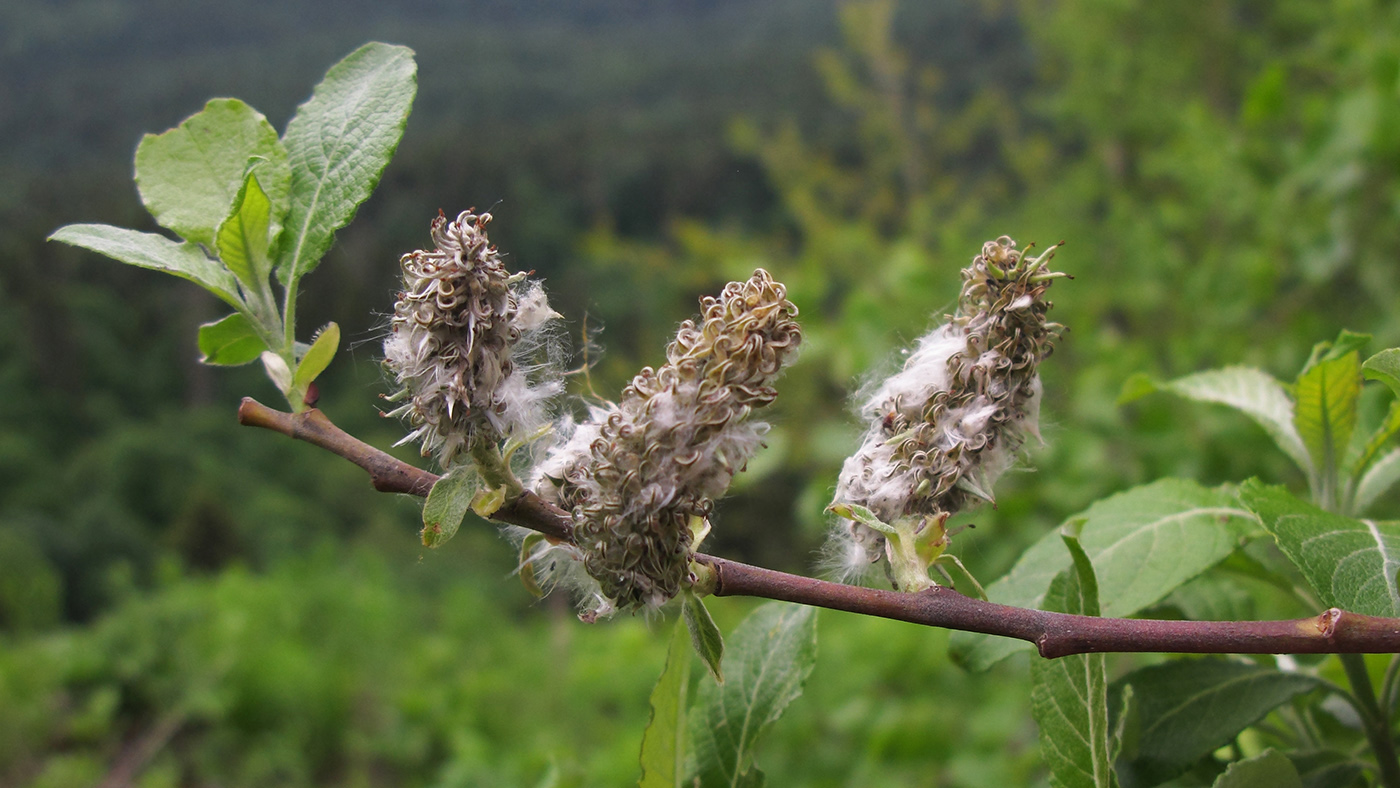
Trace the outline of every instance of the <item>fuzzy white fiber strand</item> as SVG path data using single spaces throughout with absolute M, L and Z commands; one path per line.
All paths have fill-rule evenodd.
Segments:
M 797 308 L 786 300 L 784 288 L 761 269 L 747 281 L 730 283 L 719 298 L 702 299 L 702 319 L 683 323 L 667 351 L 667 363 L 658 368 L 643 368 L 625 389 L 619 401 L 593 408 L 588 421 L 580 425 L 549 453 L 531 480 L 535 492 L 573 514 L 578 549 L 588 573 L 601 588 L 603 596 L 619 609 L 654 609 L 677 595 L 689 581 L 689 560 L 694 548 L 692 531 L 759 447 L 767 426 L 749 419 L 750 412 L 774 400 L 773 381 L 795 357 L 801 334 L 794 320 Z M 574 589 L 586 604 L 594 597 L 592 585 Z
M 863 506 L 884 523 L 892 524 L 912 518 L 940 518 L 938 522 L 978 501 L 994 503 L 993 486 L 1012 465 L 1027 438 L 1039 439 L 1039 418 L 1042 389 L 1036 366 L 1050 353 L 1061 327 L 1045 320 L 1050 304 L 1042 297 L 1051 280 L 1062 275 L 1045 271 L 1048 253 L 1038 258 L 1027 258 L 1008 237 L 987 244 L 963 275 L 965 281 L 958 314 L 920 339 L 901 369 L 864 392 L 859 411 L 868 426 L 860 448 L 844 462 L 833 501 Z M 885 536 L 856 521 L 840 519 L 825 550 L 824 565 L 846 580 L 861 576 L 885 554 Z
M 403 289 L 398 295 L 384 347 L 385 364 L 402 390 L 392 398 L 405 401 L 389 415 L 407 418 L 412 429 L 400 443 L 420 441 L 424 455 L 436 454 L 445 468 L 466 452 L 478 435 L 489 441 L 532 434 L 550 422 L 552 401 L 562 392 L 562 345 L 555 325 L 558 315 L 550 308 L 542 284 L 506 270 L 495 247 L 490 245 L 484 229 L 492 217 L 467 211 L 450 223 L 440 215 L 432 224 L 433 251 L 415 251 L 402 257 Z

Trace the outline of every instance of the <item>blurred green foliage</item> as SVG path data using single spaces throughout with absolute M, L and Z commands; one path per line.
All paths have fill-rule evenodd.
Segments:
M 303 325 L 339 321 L 351 347 L 322 378 L 323 408 L 348 431 L 382 447 L 399 437 L 374 412 L 376 340 L 401 253 L 421 245 L 437 209 L 493 208 L 493 241 L 551 281 L 563 313 L 607 348 L 591 379 L 605 397 L 648 362 L 700 296 L 762 264 L 789 285 L 810 341 L 783 385 L 770 446 L 719 513 L 714 551 L 782 569 L 809 570 L 836 470 L 857 439 L 845 407 L 860 378 L 899 363 L 895 353 L 952 304 L 959 269 L 988 237 L 1066 244 L 1056 262 L 1077 278 L 1056 286 L 1054 318 L 1072 329 L 1044 370 L 1047 447 L 1031 452 L 1038 473 L 1012 476 L 956 547 L 977 576 L 993 579 L 1048 529 L 1107 493 L 1168 474 L 1212 484 L 1251 476 L 1305 483 L 1250 422 L 1161 396 L 1118 408 L 1121 385 L 1137 371 L 1162 379 L 1233 362 L 1291 375 L 1315 343 L 1345 327 L 1374 334 L 1377 348 L 1400 345 L 1400 8 L 1378 0 L 1143 2 L 1120 0 L 889 2 L 461 3 L 343 5 L 330 18 L 310 4 L 254 2 L 225 6 L 85 1 L 0 6 L 0 142 L 0 393 L 0 785 L 92 785 L 115 773 L 143 785 L 618 785 L 634 779 L 649 686 L 661 667 L 666 640 L 635 619 L 582 628 L 558 608 L 532 609 L 507 577 L 514 555 L 483 527 L 418 561 L 416 503 L 381 497 L 339 459 L 233 424 L 236 397 L 274 395 L 256 369 L 210 370 L 195 364 L 194 327 L 218 316 L 214 302 L 185 285 L 41 242 L 58 225 L 81 220 L 144 226 L 129 180 L 130 152 L 140 134 L 171 127 L 213 95 L 236 95 L 265 110 L 278 128 L 326 65 L 369 37 L 408 43 L 418 51 L 422 89 L 402 147 L 380 188 L 304 290 Z M 1042 779 L 1022 669 L 968 678 L 947 662 L 945 633 L 824 613 L 820 657 L 807 689 L 762 745 L 762 765 L 775 785 L 1019 785 Z M 729 601 L 711 606 L 727 632 L 746 610 Z
M 380 554 L 327 548 L 258 576 L 238 568 L 205 580 L 179 580 L 155 594 L 131 601 L 89 628 L 0 643 L 0 773 L 8 785 L 83 786 L 120 771 L 139 786 L 220 785 L 622 785 L 634 780 L 648 694 L 665 653 L 666 638 L 638 618 L 585 628 L 567 616 L 520 615 L 496 575 L 428 571 L 407 582 Z M 831 615 L 822 622 L 823 654 L 803 696 L 764 740 L 764 766 L 771 776 L 802 785 L 909 785 L 937 761 L 971 784 L 1022 783 L 1037 766 L 1033 732 L 1015 681 L 988 689 L 964 679 L 942 654 L 946 636 L 917 628 Z M 750 605 L 738 601 L 717 611 L 730 630 Z M 970 722 L 947 712 L 984 704 L 998 711 Z M 464 534 L 458 539 L 502 559 L 502 551 Z M 812 751 L 817 739 L 834 745 Z

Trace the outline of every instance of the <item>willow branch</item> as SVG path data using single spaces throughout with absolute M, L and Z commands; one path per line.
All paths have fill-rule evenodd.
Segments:
M 1092 652 L 1247 653 L 1400 653 L 1400 619 L 1365 616 L 1333 608 L 1311 618 L 1277 621 L 1176 621 L 1090 617 L 1008 606 L 967 597 L 949 588 L 937 587 L 918 593 L 902 593 L 812 579 L 702 554 L 695 559 L 716 570 L 715 595 L 760 597 L 937 627 L 1022 639 L 1035 645 L 1042 656 L 1049 658 Z M 426 496 L 438 476 L 402 462 L 339 429 L 317 408 L 294 414 L 272 409 L 246 397 L 239 408 L 239 423 L 264 428 L 319 446 L 364 468 L 376 490 Z M 499 510 L 492 519 L 538 531 L 557 539 L 572 541 L 572 522 L 567 514 L 528 491 Z

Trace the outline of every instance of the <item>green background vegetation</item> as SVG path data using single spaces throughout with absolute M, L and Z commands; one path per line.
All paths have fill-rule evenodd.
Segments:
M 1055 285 L 1053 317 L 1072 329 L 1045 367 L 1047 442 L 955 546 L 976 575 L 990 581 L 1051 527 L 1103 495 L 1168 474 L 1212 484 L 1254 476 L 1304 486 L 1258 428 L 1236 415 L 1156 397 L 1118 408 L 1121 385 L 1137 371 L 1161 378 L 1242 362 L 1291 378 L 1314 344 L 1344 327 L 1375 334 L 1374 351 L 1400 342 L 1400 8 L 1366 0 L 1143 3 L 1109 0 L 865 3 L 610 0 L 388 4 L 24 2 L 0 7 L 0 447 L 0 785 L 65 786 L 122 778 L 141 785 L 620 785 L 634 779 L 648 692 L 663 663 L 669 627 L 635 618 L 584 627 L 557 600 L 535 605 L 509 576 L 514 554 L 489 528 L 470 528 L 430 555 L 416 545 L 417 502 L 374 494 L 358 470 L 313 449 L 234 424 L 238 396 L 276 397 L 258 369 L 212 370 L 195 364 L 194 327 L 222 314 L 215 300 L 190 285 L 42 241 L 60 224 L 94 221 L 154 230 L 130 183 L 131 152 L 142 133 L 170 128 L 216 95 L 244 98 L 280 128 L 327 67 L 368 38 L 407 44 L 418 52 L 420 91 L 402 146 L 377 192 L 302 289 L 302 326 L 339 322 L 347 349 L 322 379 L 322 407 L 351 432 L 384 447 L 399 435 L 377 416 L 378 348 L 402 252 L 425 245 L 429 218 L 473 206 L 495 212 L 491 235 L 516 267 L 540 272 L 572 326 L 606 348 L 591 383 L 608 396 L 641 364 L 656 363 L 676 322 L 694 311 L 695 299 L 762 265 L 788 284 L 809 341 L 784 383 L 770 445 L 717 516 L 713 553 L 810 573 L 835 472 L 857 439 L 846 405 L 862 378 L 897 364 L 896 350 L 926 329 L 954 300 L 959 268 L 991 237 L 1066 244 L 1056 263 L 1077 279 Z M 946 633 L 825 613 L 809 688 L 764 741 L 759 757 L 773 785 L 1020 785 L 1042 780 L 1023 661 L 969 677 L 946 659 Z M 710 605 L 727 631 L 750 606 L 723 599 Z

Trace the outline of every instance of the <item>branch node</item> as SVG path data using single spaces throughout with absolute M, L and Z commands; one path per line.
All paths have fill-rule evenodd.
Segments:
M 1338 608 L 1333 607 L 1325 611 L 1319 615 L 1320 633 L 1322 638 L 1329 641 L 1333 640 L 1336 634 L 1337 627 L 1341 620 L 1344 612 Z

